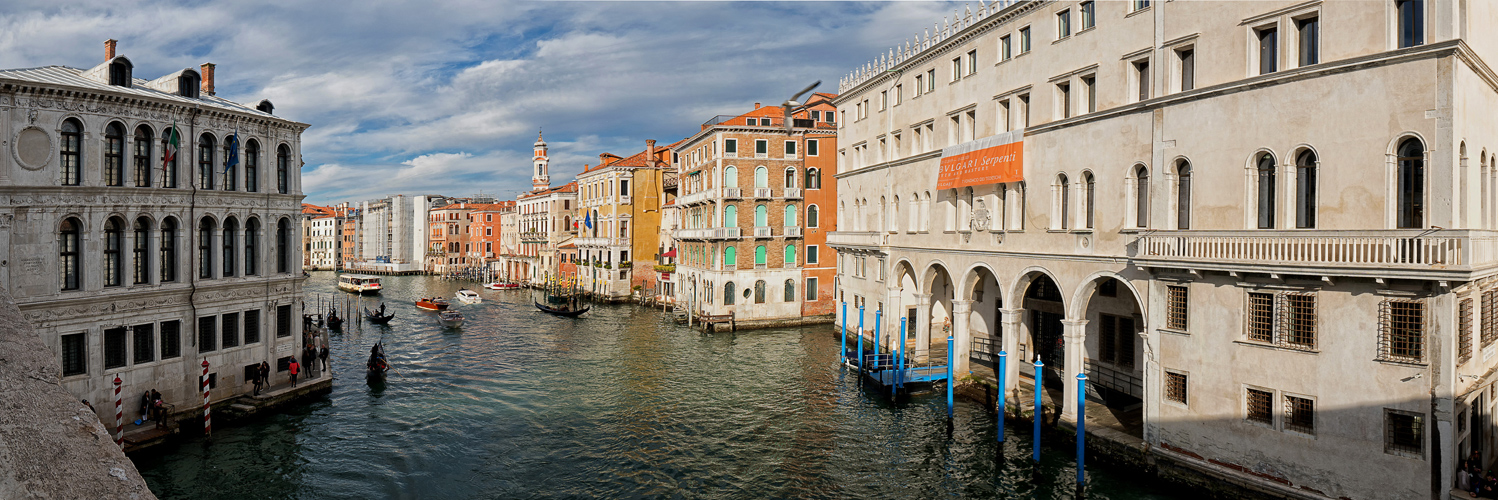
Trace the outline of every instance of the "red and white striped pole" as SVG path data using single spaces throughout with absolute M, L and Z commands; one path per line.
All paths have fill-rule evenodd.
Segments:
M 206 359 L 202 362 L 203 373 L 201 380 L 201 386 L 203 397 L 203 414 L 205 435 L 211 435 L 211 408 L 210 403 L 209 372 L 209 363 Z
M 113 381 L 114 388 L 116 416 L 117 432 L 116 441 L 117 445 L 123 445 L 123 416 L 121 391 L 122 381 L 117 373 Z

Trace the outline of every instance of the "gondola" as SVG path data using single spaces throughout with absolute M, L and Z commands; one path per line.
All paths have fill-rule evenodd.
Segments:
M 383 316 L 365 307 L 364 311 L 367 319 L 372 323 L 381 325 L 386 324 L 395 317 L 395 313 L 391 313 Z
M 445 310 L 438 313 L 438 321 L 441 326 L 448 328 L 454 328 L 461 327 L 464 321 L 463 315 L 457 311 L 453 310 Z
M 337 315 L 335 311 L 330 311 L 326 319 L 327 327 L 331 330 L 341 330 L 341 327 L 344 321 L 341 317 Z
M 372 347 L 370 357 L 367 363 L 367 376 L 371 379 L 383 379 L 386 373 L 390 368 L 388 361 L 383 350 L 382 344 L 378 343 Z
M 580 309 L 573 309 L 549 307 L 539 302 L 533 301 L 535 306 L 541 311 L 560 316 L 569 317 L 575 317 L 587 312 L 591 306 L 585 306 Z

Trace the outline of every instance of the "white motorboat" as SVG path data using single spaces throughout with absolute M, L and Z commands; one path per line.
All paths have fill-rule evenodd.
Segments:
M 460 289 L 455 294 L 456 299 L 467 304 L 474 304 L 482 302 L 482 298 L 474 291 L 466 289 Z

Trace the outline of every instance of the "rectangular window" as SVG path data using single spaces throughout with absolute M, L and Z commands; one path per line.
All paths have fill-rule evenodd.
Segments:
M 880 102 L 880 111 L 884 111 L 888 106 L 888 90 L 882 92 L 881 90 L 879 104 Z
M 1012 124 L 1010 110 L 1010 105 L 1008 100 L 1001 100 L 998 104 L 998 119 L 1004 132 L 1012 131 Z
M 1095 78 L 1094 76 L 1086 76 L 1081 78 L 1081 81 L 1084 86 L 1084 90 L 1087 101 L 1086 112 L 1091 113 L 1097 111 L 1097 106 Z
M 768 140 L 755 140 L 755 151 L 756 155 L 766 155 L 768 150 Z
M 1066 83 L 1057 84 L 1057 93 L 1059 112 L 1062 119 L 1071 117 L 1071 104 L 1070 85 Z
M 1026 128 L 1030 126 L 1030 94 L 1023 94 L 1017 97 L 1020 104 L 1021 122 L 1021 127 Z
M 1029 52 L 1031 48 L 1031 34 L 1029 26 L 1021 28 L 1019 31 L 1020 43 L 1020 48 L 1019 52 L 1022 54 Z
M 924 83 L 924 75 L 919 75 L 915 77 L 915 96 L 920 96 L 924 91 L 925 86 Z
M 127 331 L 125 327 L 104 329 L 104 365 L 106 369 L 117 368 L 125 366 L 127 362 L 127 338 L 126 340 Z
M 737 153 L 737 143 L 736 139 L 724 139 L 724 148 L 725 154 L 729 154 L 731 155 Z
M 818 143 L 818 139 L 807 139 L 807 156 L 819 156 Z
M 955 82 L 961 79 L 962 75 L 962 62 L 960 57 L 952 59 L 951 72 L 951 82 Z
M 86 333 L 61 335 L 62 359 L 63 376 L 79 375 L 87 372 Z
M 160 323 L 161 337 L 161 360 L 181 357 L 180 321 L 173 320 Z
M 133 341 L 133 363 L 138 364 L 154 361 L 155 345 L 154 324 L 141 324 L 132 327 Z
M 1150 6 L 1150 0 L 1133 0 L 1132 5 L 1132 11 L 1137 11 L 1142 10 Z
M 257 309 L 243 312 L 244 322 L 244 344 L 248 345 L 260 342 L 261 334 L 260 323 L 261 311 Z
M 1424 0 L 1399 0 L 1395 2 L 1398 17 L 1397 32 L 1398 48 L 1405 48 L 1423 45 L 1424 41 L 1423 31 L 1424 27 Z
M 209 352 L 217 349 L 217 317 L 213 316 L 200 317 L 198 321 L 198 352 Z
M 1424 363 L 1424 338 L 1423 334 L 1424 318 L 1424 303 L 1417 300 L 1387 300 L 1381 303 L 1380 312 L 1380 360 L 1409 363 Z
M 292 313 L 290 305 L 281 305 L 277 307 L 277 326 L 276 337 L 288 337 L 292 335 Z
M 1166 287 L 1167 293 L 1166 328 L 1183 332 L 1188 331 L 1188 290 L 1186 286 L 1180 285 L 1170 285 Z
M 968 62 L 967 74 L 970 75 L 975 74 L 977 70 L 977 50 L 975 49 L 967 52 L 967 64 Z
M 1268 293 L 1249 292 L 1248 297 L 1248 305 L 1247 338 L 1252 341 L 1270 343 L 1274 341 L 1273 329 L 1274 305 L 1274 294 Z
M 1181 69 L 1180 76 L 1180 85 L 1181 91 L 1188 91 L 1194 89 L 1194 48 L 1187 48 L 1176 51 L 1179 60 Z
M 1285 429 L 1308 434 L 1315 434 L 1314 402 L 1312 399 L 1286 395 L 1285 400 Z
M 1146 60 L 1134 62 L 1135 76 L 1137 80 L 1137 95 L 1138 101 L 1144 101 L 1150 99 L 1150 73 L 1149 62 Z
M 1385 434 L 1384 445 L 1386 453 L 1395 454 L 1423 456 L 1423 414 L 1399 410 L 1385 409 Z
M 1306 349 L 1316 349 L 1316 324 L 1315 295 L 1306 293 L 1286 293 L 1282 295 L 1286 313 L 1285 320 L 1287 324 L 1286 336 L 1282 341 L 1292 347 Z
M 1095 3 L 1092 1 L 1085 1 L 1080 3 L 1079 8 L 1081 15 L 1081 30 L 1085 31 L 1085 30 L 1093 28 L 1095 25 Z
M 1459 366 L 1470 360 L 1472 353 L 1472 316 L 1473 301 L 1470 297 L 1459 301 L 1458 320 L 1457 355 L 1458 355 L 1457 365 Z
M 807 278 L 805 287 L 806 291 L 806 301 L 813 301 L 817 300 L 818 294 L 818 278 L 814 277 Z
M 1058 40 L 1067 38 L 1071 35 L 1070 10 L 1068 9 L 1057 13 L 1057 30 Z
M 935 90 L 935 83 L 936 79 L 935 76 L 936 69 L 931 69 L 927 71 L 926 79 L 927 83 L 927 91 L 930 92 Z
M 221 326 L 222 330 L 222 348 L 238 347 L 240 338 L 239 334 L 240 320 L 239 313 L 227 313 L 222 316 Z
M 1319 63 L 1319 17 L 1310 17 L 1296 21 L 1298 32 L 1298 66 L 1305 66 Z
M 1165 371 L 1165 393 L 1167 400 L 1183 404 L 1188 404 L 1188 378 L 1186 374 L 1168 371 Z
M 894 96 L 893 105 L 898 105 L 902 102 L 903 94 L 903 85 L 897 84 L 894 89 Z
M 806 264 L 815 264 L 819 263 L 818 248 L 820 248 L 816 245 L 807 245 L 806 250 Z
M 1256 35 L 1258 39 L 1259 74 L 1269 74 L 1277 71 L 1277 29 L 1273 27 L 1257 30 Z
M 1273 425 L 1272 403 L 1273 395 L 1271 392 L 1250 388 L 1246 390 L 1246 421 L 1267 425 Z
M 794 157 L 797 153 L 797 142 L 793 140 L 789 140 L 784 142 L 784 155 L 788 157 Z
M 1000 37 L 1000 60 L 1003 61 L 1009 60 L 1012 56 L 1012 43 L 1011 36 L 1007 35 Z

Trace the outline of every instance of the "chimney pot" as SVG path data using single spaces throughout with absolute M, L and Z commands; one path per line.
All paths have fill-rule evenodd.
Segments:
M 113 39 L 109 39 L 104 42 L 106 49 L 106 61 L 112 60 L 116 55 L 117 40 Z
M 208 95 L 215 95 L 215 91 L 214 70 L 216 65 L 213 63 L 203 63 L 200 68 L 201 84 L 201 93 Z
M 761 103 L 757 102 L 755 102 L 754 105 L 754 109 L 758 110 L 761 106 Z

